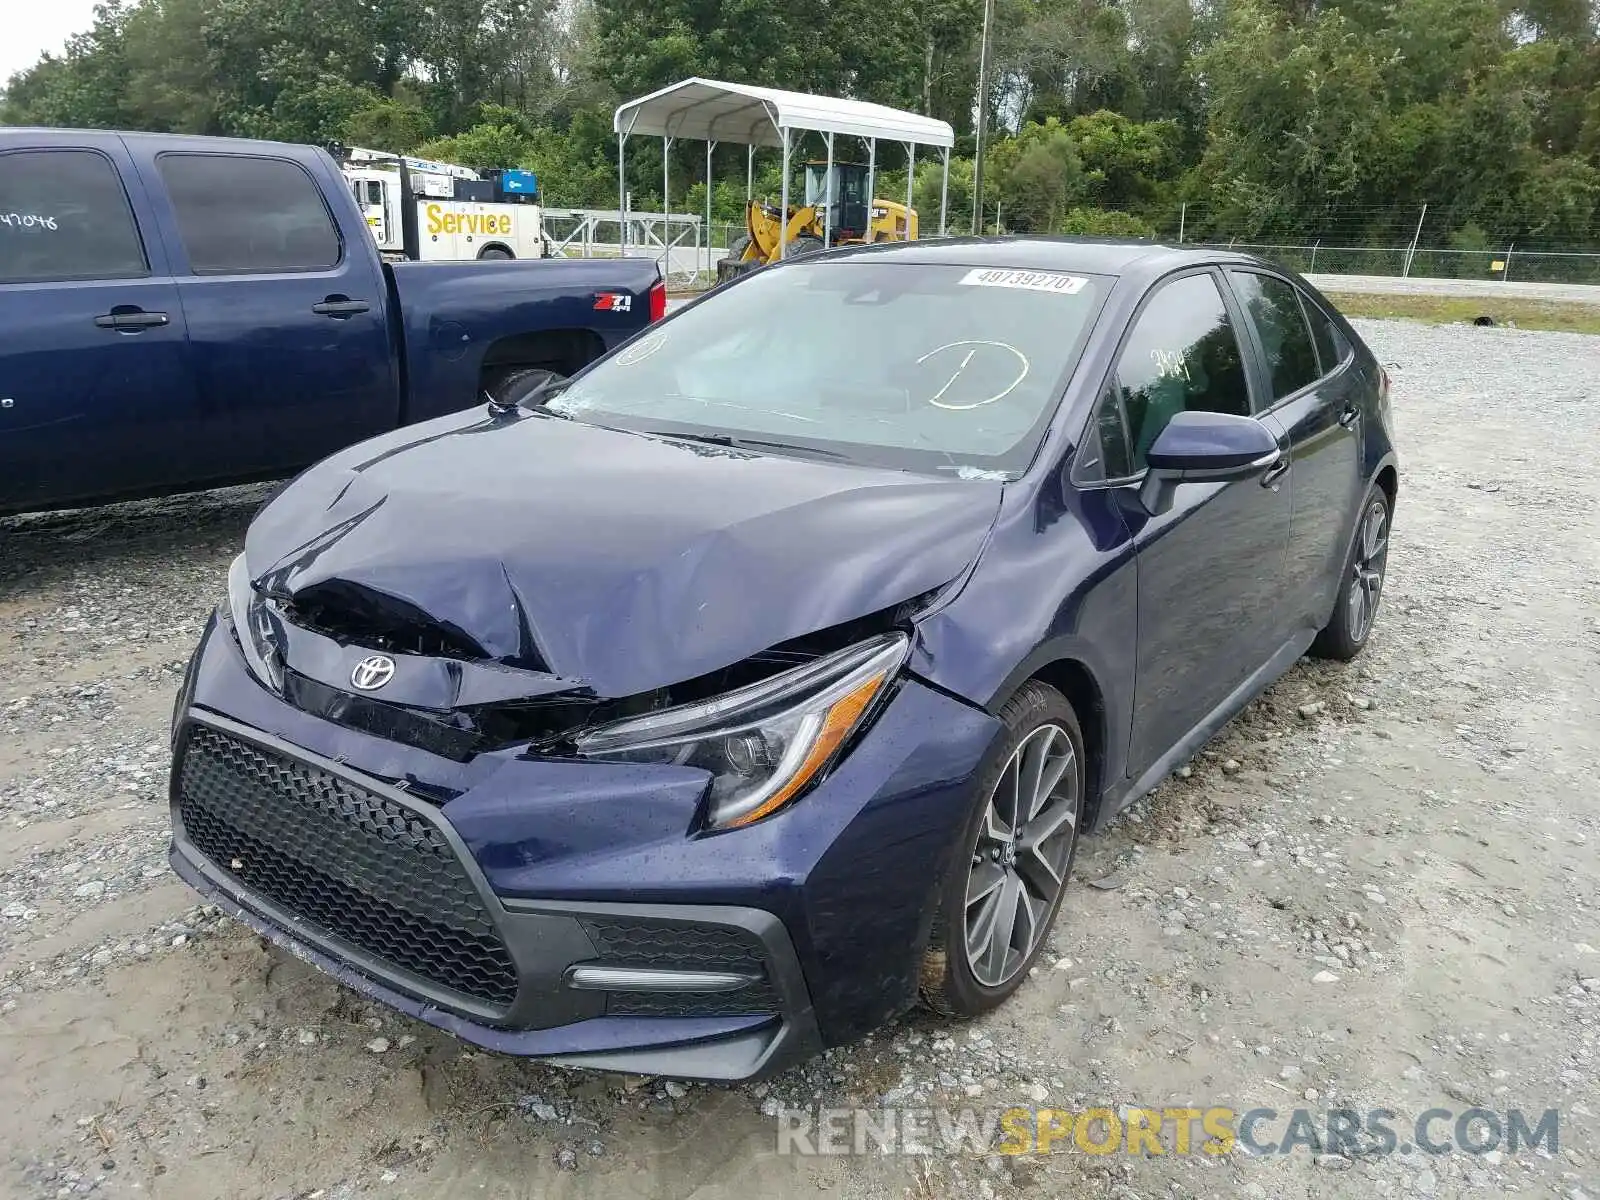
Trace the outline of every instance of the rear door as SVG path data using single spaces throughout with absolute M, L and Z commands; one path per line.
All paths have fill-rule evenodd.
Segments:
M 1138 555 L 1136 680 L 1129 763 L 1135 777 L 1187 737 L 1282 646 L 1283 567 L 1292 503 L 1282 472 L 1274 466 L 1233 482 L 1179 482 L 1170 510 L 1152 517 L 1130 496 L 1146 469 L 1146 454 L 1158 434 L 1178 411 L 1201 410 L 1253 416 L 1258 408 L 1247 344 L 1239 338 L 1235 313 L 1226 302 L 1217 272 L 1201 269 L 1159 283 L 1132 322 L 1097 416 L 1109 477 L 1123 476 L 1130 487 L 1128 510 Z
M 184 459 L 185 439 L 196 418 L 196 396 L 185 337 L 184 314 L 152 214 L 122 140 L 114 134 L 8 134 L 0 146 L 0 508 L 53 506 L 183 482 L 193 465 Z
M 186 150 L 162 152 L 139 162 L 174 250 L 179 291 L 186 316 L 200 404 L 207 418 L 208 451 L 222 474 L 239 476 L 289 471 L 393 426 L 398 414 L 398 391 L 386 320 L 386 290 L 375 251 L 340 177 L 292 157 Z M 323 190 L 335 188 L 360 244 L 348 244 Z
M 1352 350 L 1321 310 L 1287 279 L 1263 270 L 1230 269 L 1227 274 L 1259 350 L 1263 376 L 1259 383 L 1270 398 L 1269 412 L 1285 430 L 1292 466 L 1293 509 L 1285 578 L 1286 615 L 1300 631 L 1318 631 L 1329 619 L 1345 556 L 1347 536 L 1360 499 L 1360 373 L 1354 369 Z

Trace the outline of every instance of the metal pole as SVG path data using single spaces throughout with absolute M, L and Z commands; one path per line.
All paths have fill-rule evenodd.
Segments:
M 782 164 L 782 172 L 780 212 L 779 260 L 784 259 L 788 235 L 790 176 L 790 131 L 785 127 L 780 129 Z
M 824 180 L 823 202 L 824 206 L 824 247 L 831 245 L 832 185 L 833 179 L 832 175 L 834 154 L 834 133 L 829 131 L 826 135 L 827 155 L 827 164 Z
M 911 240 L 911 218 L 914 197 L 913 192 L 915 165 L 915 155 L 916 147 L 915 143 L 908 143 L 908 173 L 906 193 L 906 207 L 907 211 L 906 224 L 906 240 Z
M 1427 203 L 1422 204 L 1421 211 L 1412 242 L 1405 255 L 1403 267 L 1403 277 L 1408 277 L 1419 239 L 1427 209 Z
M 1182 202 L 1180 209 L 1180 224 L 1177 241 L 1180 245 L 1184 242 L 1186 227 L 1186 216 L 1187 202 Z
M 988 78 L 990 35 L 994 7 L 993 0 L 985 0 L 980 43 L 974 170 L 974 185 L 973 234 L 982 234 L 984 147 L 988 108 Z
M 706 193 L 705 216 L 705 234 L 706 268 L 709 277 L 714 271 L 712 259 L 712 154 L 717 143 L 708 139 L 706 151 L 706 160 L 705 183 Z
M 1320 238 L 1318 238 L 1313 246 L 1310 263 L 1310 271 L 1315 273 L 1316 258 L 1317 252 L 1320 245 Z
M 671 261 L 672 238 L 670 232 L 670 182 L 669 178 L 670 150 L 673 139 L 664 135 L 662 139 L 663 149 L 663 187 L 662 210 L 663 217 L 662 238 L 663 245 L 662 258 L 662 276 L 670 275 Z
M 1514 242 L 1508 246 L 1503 266 L 1502 277 L 1503 282 L 1509 280 L 1509 269 L 1514 248 Z
M 866 190 L 867 216 L 867 227 L 862 233 L 864 240 L 870 241 L 872 237 L 872 210 L 874 206 L 875 188 L 875 162 L 876 138 L 869 138 L 869 160 Z
M 663 150 L 663 187 L 662 210 L 664 216 L 670 216 L 670 149 L 673 139 L 668 136 L 663 136 L 662 140 Z
M 949 163 L 950 159 L 950 147 L 945 147 L 943 151 L 943 170 L 941 187 L 939 232 L 941 237 L 945 235 L 947 230 L 946 216 L 947 212 Z
M 753 199 L 753 160 L 755 149 L 753 142 L 747 148 L 747 206 Z
M 627 133 L 618 133 L 619 185 L 619 255 L 625 256 L 627 245 L 627 201 L 625 159 L 625 152 Z

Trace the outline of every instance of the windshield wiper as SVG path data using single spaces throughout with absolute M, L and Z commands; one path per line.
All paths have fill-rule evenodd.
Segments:
M 646 435 L 721 446 L 737 449 L 750 448 L 790 451 L 800 455 L 837 460 L 846 460 L 849 456 L 841 452 L 778 440 L 753 438 L 720 433 L 683 433 L 654 430 L 643 431 Z

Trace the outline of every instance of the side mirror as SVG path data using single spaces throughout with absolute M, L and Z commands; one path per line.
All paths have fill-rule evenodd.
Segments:
M 1148 471 L 1140 490 L 1140 501 L 1153 516 L 1168 510 L 1177 482 L 1223 481 L 1237 479 L 1271 467 L 1283 456 L 1276 437 L 1262 422 L 1250 417 L 1202 411 L 1184 411 L 1176 413 L 1156 438 L 1146 455 Z

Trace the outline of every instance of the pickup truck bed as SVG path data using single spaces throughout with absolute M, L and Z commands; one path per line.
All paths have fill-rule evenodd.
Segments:
M 321 149 L 270 142 L 56 129 L 0 130 L 0 512 L 35 510 L 289 475 L 356 441 L 475 404 L 514 370 L 536 366 L 568 375 L 625 341 L 665 311 L 664 289 L 655 262 L 645 259 L 384 263 L 334 161 Z

